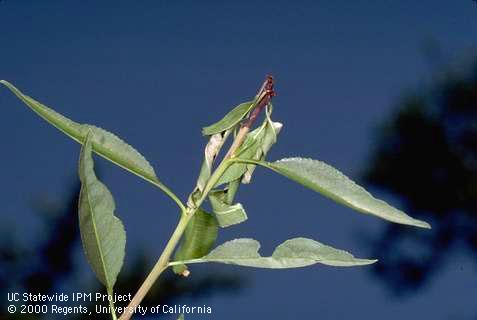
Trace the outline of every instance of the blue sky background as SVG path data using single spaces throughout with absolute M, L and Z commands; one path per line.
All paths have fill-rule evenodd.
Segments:
M 76 121 L 95 124 L 117 134 L 134 146 L 153 164 L 159 177 L 184 198 L 192 188 L 200 165 L 205 140 L 200 133 L 201 127 L 217 120 L 233 106 L 252 97 L 267 73 L 276 77 L 275 119 L 285 123 L 279 142 L 272 150 L 270 159 L 301 155 L 326 161 L 357 179 L 373 147 L 373 129 L 392 112 L 396 99 L 406 90 L 425 85 L 430 76 L 430 66 L 422 50 L 431 39 L 440 45 L 446 58 L 453 60 L 475 49 L 477 32 L 477 4 L 472 1 L 229 1 L 25 1 L 5 0 L 0 3 L 0 78 L 8 80 L 30 95 Z M 196 300 L 185 298 L 178 303 L 213 306 L 213 316 L 189 316 L 190 319 L 292 319 L 302 317 L 326 319 L 418 319 L 474 319 L 476 315 L 477 273 L 471 257 L 462 252 L 427 286 L 414 295 L 401 299 L 393 298 L 365 268 L 339 269 L 317 266 L 304 269 L 273 271 L 217 266 L 238 272 L 248 279 L 248 286 L 239 292 L 213 295 Z M 31 204 L 41 196 L 61 201 L 75 180 L 79 146 L 39 119 L 5 89 L 0 89 L 2 163 L 0 192 L 3 201 L 0 213 L 4 225 L 25 243 L 41 237 L 42 231 Z M 238 237 L 252 237 L 262 242 L 262 253 L 269 254 L 276 245 L 291 237 L 306 236 L 365 257 L 370 251 L 361 237 L 378 233 L 386 223 L 343 207 L 269 172 L 257 170 L 254 183 L 241 189 L 239 197 L 250 215 L 247 223 L 222 231 L 219 242 Z M 175 224 L 177 215 L 174 204 L 157 190 L 111 164 L 98 159 L 103 179 L 115 196 L 118 212 L 128 231 L 127 262 L 141 249 L 154 257 L 159 255 Z M 393 196 L 374 191 L 399 207 Z M 192 267 L 193 276 L 209 267 Z M 85 266 L 83 277 L 93 277 Z M 84 264 L 82 256 L 78 254 L 78 264 Z

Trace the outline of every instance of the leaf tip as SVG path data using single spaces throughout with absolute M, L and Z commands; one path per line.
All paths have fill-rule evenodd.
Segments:
M 425 229 L 432 229 L 432 226 L 428 223 L 424 221 L 419 221 L 417 226 Z
M 378 262 L 378 259 L 356 259 L 356 264 L 353 265 L 356 266 L 364 266 L 374 264 Z M 353 266 L 352 264 L 351 266 Z
M 411 218 L 412 220 L 411 222 L 405 223 L 411 226 L 417 227 L 425 229 L 432 229 L 431 225 L 425 221 Z

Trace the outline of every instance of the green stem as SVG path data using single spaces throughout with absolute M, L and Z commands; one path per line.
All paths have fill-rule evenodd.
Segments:
M 249 164 L 259 165 L 267 167 L 269 167 L 265 164 L 267 164 L 267 162 L 258 160 L 248 159 L 238 158 L 234 158 L 229 160 L 232 162 L 244 163 Z
M 111 311 L 112 320 L 117 320 L 116 309 L 115 311 L 115 306 L 114 302 L 112 298 L 113 298 L 113 292 L 108 290 L 108 298 L 109 304 Z
M 186 211 L 187 209 L 186 207 L 178 197 L 166 186 L 160 182 L 155 180 L 151 180 L 145 179 L 147 181 L 156 186 L 160 189 L 175 202 L 180 209 L 182 213 Z
M 224 159 L 214 172 L 205 186 L 203 194 L 197 203 L 197 208 L 185 210 L 182 214 L 178 224 L 159 259 L 156 264 L 130 302 L 128 306 L 128 310 L 133 310 L 140 304 L 145 296 L 152 286 L 162 273 L 169 265 L 169 261 L 171 256 L 187 226 L 188 223 L 200 206 L 205 200 L 208 193 L 214 186 L 231 163 L 229 159 Z M 119 320 L 129 320 L 132 315 L 130 312 L 124 312 Z
M 203 202 L 207 198 L 208 194 L 212 189 L 224 173 L 232 163 L 231 163 L 230 159 L 224 159 L 217 168 L 211 176 L 203 190 L 201 198 L 197 201 L 197 207 L 201 207 L 200 206 Z M 195 209 L 192 214 L 192 216 L 195 212 Z
M 192 264 L 204 262 L 204 260 L 199 258 L 200 259 L 192 259 L 188 260 L 174 261 L 168 263 L 168 265 L 169 267 L 177 265 L 188 264 Z
M 159 277 L 164 270 L 167 269 L 170 257 L 171 256 L 181 237 L 186 228 L 189 221 L 192 216 L 186 214 L 182 214 L 178 224 L 167 244 L 165 248 L 154 267 L 145 280 L 130 302 L 127 310 L 134 310 L 140 304 L 147 293 L 155 282 Z M 128 320 L 132 316 L 131 312 L 125 311 L 118 320 Z
M 165 269 L 167 269 L 170 263 L 170 257 L 178 244 L 190 220 L 205 200 L 210 192 L 224 173 L 235 160 L 234 155 L 245 139 L 246 135 L 262 109 L 270 100 L 273 95 L 273 85 L 269 88 L 265 85 L 272 85 L 271 79 L 269 76 L 258 93 L 258 102 L 259 106 L 252 113 L 239 131 L 228 151 L 216 169 L 209 178 L 205 186 L 201 196 L 193 208 L 186 208 L 178 198 L 164 185 L 158 181 L 153 183 L 160 188 L 176 202 L 181 209 L 181 217 L 178 224 L 156 264 L 130 302 L 127 310 L 133 310 L 140 304 L 147 293 Z M 128 320 L 132 317 L 132 312 L 124 312 L 118 320 Z M 267 87 L 267 91 L 262 90 Z M 148 182 L 153 182 L 147 179 Z

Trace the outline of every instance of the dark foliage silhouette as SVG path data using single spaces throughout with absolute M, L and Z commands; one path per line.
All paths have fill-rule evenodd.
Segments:
M 397 112 L 382 127 L 376 148 L 365 174 L 365 179 L 368 183 L 384 189 L 399 197 L 403 202 L 404 209 L 412 215 L 429 221 L 433 228 L 427 232 L 416 232 L 412 229 L 388 225 L 382 235 L 373 241 L 374 255 L 380 257 L 380 263 L 376 264 L 373 269 L 377 277 L 385 282 L 395 295 L 403 295 L 422 287 L 446 262 L 451 253 L 459 246 L 465 246 L 474 256 L 477 252 L 477 59 L 464 72 L 446 71 L 441 79 L 435 80 L 428 92 L 420 94 L 415 93 L 406 95 L 398 105 Z
M 40 205 L 35 207 L 38 214 L 43 219 L 45 234 L 41 235 L 33 242 L 38 244 L 34 247 L 25 248 L 13 237 L 13 233 L 2 232 L 0 239 L 0 296 L 7 298 L 7 292 L 20 292 L 50 294 L 58 291 L 65 280 L 76 276 L 78 267 L 74 262 L 74 257 L 80 247 L 80 240 L 78 223 L 77 204 L 79 186 L 75 185 L 67 198 L 63 206 Z M 217 272 L 203 272 L 192 275 L 190 279 L 177 280 L 178 276 L 170 272 L 161 281 L 160 289 L 151 291 L 151 295 L 144 301 L 143 306 L 178 303 L 180 298 L 186 294 L 194 298 L 225 292 L 234 293 L 245 285 L 246 281 L 236 274 Z M 130 267 L 123 273 L 118 282 L 118 292 L 128 293 L 140 284 L 144 275 L 153 263 L 142 255 L 138 255 Z M 9 314 L 6 308 L 0 308 L 0 319 L 54 319 L 54 315 L 46 314 L 42 317 L 38 315 L 18 314 Z M 84 287 L 79 291 L 92 292 L 102 292 L 95 282 L 88 284 L 83 282 Z M 76 319 L 91 319 L 87 316 L 83 317 L 78 316 Z M 71 315 L 66 317 L 74 320 L 76 315 Z M 67 288 L 73 292 L 76 288 Z M 66 318 L 59 314 L 58 318 Z M 93 308 L 93 304 L 88 307 Z

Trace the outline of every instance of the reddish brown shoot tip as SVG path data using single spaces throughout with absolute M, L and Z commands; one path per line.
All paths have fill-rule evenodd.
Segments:
M 274 90 L 274 80 L 273 76 L 267 74 L 266 79 L 258 95 L 258 96 L 262 96 L 264 98 L 270 98 L 276 96 L 276 92 Z

